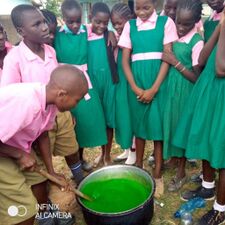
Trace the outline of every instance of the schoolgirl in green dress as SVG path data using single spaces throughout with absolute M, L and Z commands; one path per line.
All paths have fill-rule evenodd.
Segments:
M 224 137 L 225 129 L 225 122 L 224 118 L 225 110 L 225 72 L 224 65 L 225 59 L 224 55 L 225 49 L 225 23 L 223 19 L 222 24 L 217 26 L 213 34 L 202 50 L 199 60 L 200 65 L 206 64 L 204 69 L 195 85 L 188 101 L 182 117 L 178 125 L 173 142 L 177 146 L 187 150 L 185 152 L 186 157 L 192 157 L 203 160 L 203 178 L 202 185 L 195 190 L 186 192 L 181 195 L 184 200 L 188 200 L 194 197 L 201 197 L 207 200 L 214 199 L 215 195 L 215 184 L 214 180 L 215 176 L 215 169 L 218 169 L 219 173 L 219 179 L 217 189 L 217 198 L 212 209 L 205 214 L 200 220 L 198 224 L 203 225 L 207 224 L 214 225 L 223 224 L 225 221 L 225 194 L 224 190 L 225 180 L 225 141 Z
M 124 151 L 123 153 L 115 158 L 115 161 L 121 161 L 126 159 L 125 164 L 134 164 L 136 161 L 136 155 L 135 148 L 132 148 L 132 140 L 131 119 L 129 106 L 128 99 L 128 83 L 122 68 L 122 49 L 118 47 L 115 51 L 116 58 L 117 64 L 117 68 L 119 77 L 119 81 L 116 85 L 115 96 L 115 137 L 116 141 L 121 147 Z M 128 5 L 124 3 L 118 3 L 113 6 L 111 13 L 111 21 L 113 26 L 115 30 L 115 34 L 118 40 L 123 30 L 124 26 L 127 21 L 133 17 L 130 9 Z
M 151 0 L 135 0 L 135 11 L 137 18 L 127 22 L 119 41 L 118 45 L 123 48 L 123 69 L 129 83 L 128 96 L 131 111 L 132 129 L 133 134 L 136 138 L 136 150 L 137 158 L 136 165 L 143 168 L 143 158 L 145 143 L 146 140 L 154 140 L 154 153 L 156 164 L 154 172 L 154 177 L 156 178 L 156 196 L 162 194 L 163 190 L 163 184 L 161 172 L 162 160 L 162 139 L 163 141 L 162 124 L 163 106 L 165 99 L 161 92 L 164 87 L 163 82 L 169 68 L 168 64 L 161 61 L 161 57 L 164 50 L 171 51 L 172 42 L 177 39 L 176 28 L 174 22 L 169 18 L 165 16 L 159 16 L 157 15 L 154 7 L 155 1 Z M 157 190 L 159 186 L 161 190 Z
M 91 10 L 91 16 L 90 14 L 91 23 L 88 27 L 88 70 L 93 87 L 95 88 L 99 96 L 101 104 L 103 109 L 105 122 L 106 122 L 108 143 L 102 150 L 102 155 L 96 159 L 96 163 L 102 160 L 105 166 L 111 163 L 110 154 L 113 136 L 113 130 L 115 127 L 115 87 L 118 80 L 117 70 L 112 46 L 108 45 L 108 41 L 107 41 L 109 33 L 107 29 L 108 24 L 110 17 L 110 11 L 108 7 L 105 3 L 99 2 L 94 4 Z
M 210 17 L 206 19 L 206 21 L 204 23 L 204 36 L 205 42 L 207 42 L 213 33 L 220 20 L 221 15 L 224 8 L 224 0 L 208 0 L 206 1 L 210 8 L 214 10 L 210 16 Z
M 168 188 L 169 191 L 175 191 L 182 187 L 186 180 L 185 169 L 185 163 L 186 159 L 184 156 L 184 150 L 181 149 L 172 145 L 172 138 L 174 135 L 179 118 L 181 117 L 188 98 L 192 90 L 194 84 L 200 72 L 198 65 L 198 58 L 204 44 L 203 40 L 200 34 L 199 34 L 195 25 L 201 18 L 202 4 L 200 0 L 183 0 L 178 3 L 176 15 L 176 25 L 179 38 L 176 42 L 173 43 L 173 53 L 163 53 L 163 60 L 170 64 L 171 66 L 169 70 L 167 82 L 167 86 L 165 90 L 165 96 L 167 93 L 167 100 L 165 104 L 163 123 L 163 159 L 177 158 L 178 164 L 178 168 L 176 176 L 171 181 Z
M 56 51 L 57 57 L 59 63 L 71 64 L 83 71 L 89 84 L 89 89 L 88 93 L 79 103 L 76 108 L 72 109 L 71 112 L 75 119 L 76 120 L 75 131 L 80 150 L 79 150 L 81 159 L 84 163 L 83 156 L 83 148 L 101 146 L 107 144 L 106 126 L 104 118 L 103 110 L 101 104 L 98 94 L 91 82 L 88 74 L 87 73 L 88 51 L 88 42 L 87 38 L 88 36 L 86 26 L 81 24 L 82 16 L 82 10 L 80 5 L 77 1 L 73 0 L 65 0 L 62 4 L 61 8 L 62 10 L 63 19 L 65 23 L 62 27 L 57 29 L 55 36 L 54 43 L 54 47 Z

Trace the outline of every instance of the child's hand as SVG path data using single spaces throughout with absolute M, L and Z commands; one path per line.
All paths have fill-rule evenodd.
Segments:
M 108 34 L 108 40 L 107 44 L 108 46 L 111 45 L 114 50 L 117 46 L 117 40 L 115 34 L 111 31 L 109 31 Z
M 136 87 L 134 91 L 135 95 L 136 93 L 137 99 L 140 99 L 142 96 L 144 92 L 144 90 L 138 87 Z
M 174 66 L 178 63 L 178 61 L 172 52 L 163 52 L 162 59 L 163 61 Z
M 23 170 L 34 171 L 36 164 L 36 160 L 32 153 L 30 153 L 22 152 L 22 154 L 20 158 L 16 160 L 18 161 L 17 162 L 21 170 Z
M 144 91 L 143 95 L 142 95 L 140 99 L 139 97 L 139 101 L 143 102 L 141 103 L 146 103 L 146 104 L 150 103 L 153 99 L 155 95 L 157 92 L 152 88 L 149 89 Z
M 65 185 L 61 186 L 60 187 L 62 191 L 66 191 L 70 190 L 70 186 L 66 179 L 64 175 L 59 173 L 51 172 L 50 174 L 56 178 L 56 179 L 61 181 L 61 183 Z

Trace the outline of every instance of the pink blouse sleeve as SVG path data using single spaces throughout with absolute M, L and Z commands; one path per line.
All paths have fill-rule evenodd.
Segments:
M 198 62 L 199 56 L 201 52 L 203 47 L 204 47 L 204 43 L 201 39 L 201 41 L 197 42 L 192 49 L 192 66 L 194 66 L 198 65 Z
M 125 48 L 132 49 L 132 45 L 130 37 L 130 25 L 128 21 L 125 25 L 122 33 L 119 40 L 118 45 L 119 46 L 123 48 Z
M 164 32 L 164 42 L 163 40 L 164 45 L 175 41 L 179 38 L 178 37 L 177 32 L 175 24 L 172 19 L 168 17 L 168 19 L 165 25 Z

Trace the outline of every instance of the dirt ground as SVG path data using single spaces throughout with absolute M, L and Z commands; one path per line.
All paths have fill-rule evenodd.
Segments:
M 185 190 L 190 189 L 197 187 L 197 185 L 190 182 L 188 182 L 184 186 L 181 191 L 175 192 L 171 192 L 173 193 L 167 191 L 167 185 L 172 177 L 175 173 L 175 170 L 167 170 L 163 173 L 165 188 L 165 194 L 157 201 L 164 204 L 163 208 L 156 204 L 155 205 L 154 217 L 151 223 L 153 225 L 159 225 L 179 224 L 179 220 L 173 218 L 174 213 L 180 206 L 183 202 L 180 199 L 180 193 Z M 57 171 L 66 174 L 67 178 L 71 176 L 70 172 L 63 158 L 59 157 L 54 157 L 54 164 Z M 149 141 L 146 146 L 144 160 L 144 167 L 151 175 L 152 167 L 148 165 L 148 157 L 153 150 L 153 145 L 151 141 Z M 92 162 L 98 156 L 101 151 L 97 148 L 93 149 L 85 149 L 85 153 L 84 155 L 88 162 Z M 75 210 L 76 221 L 76 225 L 84 225 L 86 224 L 83 218 L 82 213 L 78 204 L 76 204 Z M 194 222 L 205 213 L 212 205 L 213 201 L 211 202 L 207 202 L 207 206 L 203 209 L 197 209 L 193 214 Z M 200 171 L 200 163 L 198 163 L 197 167 L 193 167 L 188 163 L 186 168 L 187 174 L 189 178 L 194 174 Z M 117 155 L 121 153 L 121 149 L 118 145 L 114 143 L 113 148 L 111 154 L 113 160 Z

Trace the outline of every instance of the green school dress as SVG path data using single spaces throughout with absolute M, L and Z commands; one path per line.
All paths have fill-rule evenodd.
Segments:
M 131 115 L 133 136 L 140 138 L 147 140 L 163 140 L 162 131 L 162 106 L 164 101 L 162 94 L 163 86 L 165 85 L 162 84 L 159 91 L 155 96 L 151 103 L 146 104 L 139 102 L 136 95 L 129 86 L 128 93 Z M 132 44 L 132 54 L 134 54 L 158 52 L 162 53 L 163 51 L 164 27 L 168 18 L 164 16 L 159 16 L 157 20 L 155 29 L 138 31 L 135 19 L 129 21 L 130 25 L 130 36 Z M 137 86 L 145 90 L 151 88 L 157 76 L 160 69 L 161 63 L 161 59 L 147 59 L 143 60 L 137 60 L 132 62 L 131 65 L 133 76 Z
M 102 109 L 100 100 L 98 94 L 94 88 L 89 87 L 88 96 L 89 96 L 86 100 L 85 98 L 80 101 L 76 107 L 71 110 L 72 115 L 75 117 L 76 121 L 75 131 L 78 143 L 80 147 L 94 147 L 104 145 L 107 143 L 106 126 L 104 119 L 103 109 Z M 87 64 L 87 32 L 85 26 L 81 26 L 79 34 L 67 33 L 63 31 L 57 31 L 54 42 L 54 46 L 56 51 L 58 62 L 75 65 L 82 65 Z
M 99 38 L 92 40 L 88 40 L 88 72 L 93 86 L 98 93 L 103 108 L 104 116 L 106 123 L 107 127 L 111 128 L 115 128 L 115 84 L 113 84 L 112 79 L 110 68 L 108 60 L 107 51 L 104 37 L 103 36 Z
M 215 21 L 211 20 L 208 18 L 204 23 L 204 39 L 205 43 L 207 42 L 213 33 L 216 27 L 219 23 L 219 21 Z
M 185 78 L 175 67 L 171 66 L 168 74 L 167 87 L 165 90 L 167 95 L 167 100 L 165 104 L 163 123 L 163 135 L 164 139 L 163 146 L 163 155 L 164 159 L 168 159 L 172 157 L 184 157 L 184 150 L 172 145 L 172 138 L 174 135 L 179 119 L 182 115 L 185 106 L 193 88 L 194 84 Z M 192 70 L 192 50 L 196 43 L 203 39 L 197 32 L 192 38 L 188 44 L 184 42 L 175 42 L 173 45 L 173 52 L 178 61 L 180 61 L 187 69 Z
M 215 47 L 211 54 L 203 71 L 193 89 L 177 128 L 173 141 L 173 144 L 186 150 L 185 154 L 187 158 L 192 158 L 205 160 L 209 161 L 210 165 L 215 169 L 225 168 L 225 137 L 224 139 L 225 130 L 225 79 L 216 77 L 216 73 L 215 64 L 217 47 Z
M 115 132 L 116 142 L 120 145 L 122 149 L 127 149 L 131 147 L 132 145 L 132 138 L 131 119 L 129 106 L 128 99 L 128 83 L 122 68 L 122 49 L 119 48 L 118 51 L 117 65 L 119 78 L 119 82 L 116 86 L 115 101 Z

